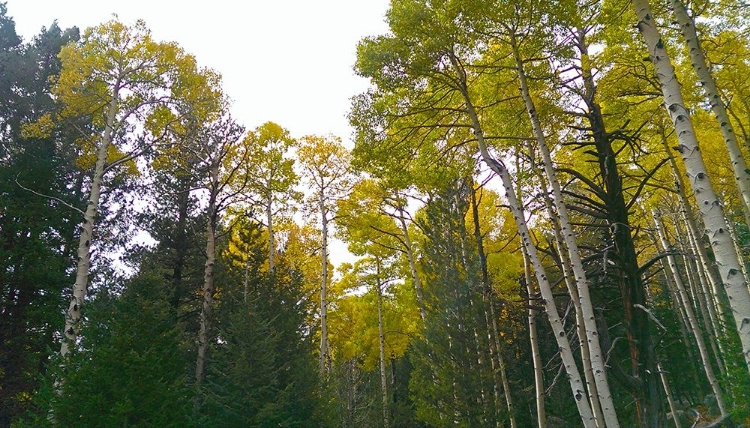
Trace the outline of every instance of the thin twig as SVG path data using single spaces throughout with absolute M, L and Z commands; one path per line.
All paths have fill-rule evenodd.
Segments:
M 36 195 L 45 198 L 58 202 L 76 211 L 85 216 L 85 213 L 80 209 L 68 203 L 61 199 L 56 197 L 43 194 L 28 188 L 22 185 L 18 180 L 18 175 L 14 181 L 17 185 L 23 189 Z

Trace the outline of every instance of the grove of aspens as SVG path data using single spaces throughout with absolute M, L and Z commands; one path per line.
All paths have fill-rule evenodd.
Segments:
M 360 39 L 353 71 L 370 82 L 367 91 L 352 97 L 348 117 L 353 135 L 292 135 L 282 123 L 242 124 L 217 72 L 172 41 L 157 40 L 144 21 L 110 20 L 88 29 L 64 28 L 53 22 L 27 41 L 18 35 L 6 3 L 0 3 L 0 427 L 334 427 L 357 428 L 440 427 L 750 427 L 750 4 L 738 0 L 393 0 L 384 19 L 390 31 Z

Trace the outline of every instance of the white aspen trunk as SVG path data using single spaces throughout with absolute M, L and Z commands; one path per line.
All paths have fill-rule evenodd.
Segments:
M 491 296 L 488 297 L 491 313 L 490 314 L 492 320 L 493 338 L 495 350 L 497 358 L 499 372 L 500 372 L 504 395 L 509 414 L 509 420 L 512 428 L 516 428 L 517 424 L 515 416 L 515 410 L 506 370 L 506 366 L 501 352 L 501 348 L 499 340 L 499 332 L 494 304 L 492 301 Z M 544 410 L 544 401 L 542 397 L 542 413 Z M 535 333 L 536 335 L 536 328 L 534 325 Z M 537 344 L 537 352 L 538 350 L 538 342 Z
M 677 264 L 675 258 L 672 254 L 668 254 L 666 267 L 668 267 L 667 272 L 673 278 L 689 322 L 690 327 L 696 342 L 703 365 L 704 371 L 714 394 L 722 417 L 727 415 L 722 392 L 717 379 L 714 373 L 711 360 L 703 338 L 702 331 L 696 317 L 678 270 Z M 663 251 L 668 252 L 670 248 L 659 213 L 653 212 L 656 229 L 661 245 Z
M 669 267 L 666 261 L 662 258 L 660 262 L 662 269 L 663 276 L 669 292 L 673 310 L 676 316 L 679 320 L 678 324 L 680 329 L 681 339 L 685 345 L 688 361 L 692 362 L 697 361 L 693 352 L 693 343 L 688 332 L 689 323 L 684 311 L 684 306 L 674 284 L 673 277 L 668 273 Z M 690 364 L 691 369 L 690 374 L 693 378 L 692 380 L 694 385 L 700 385 L 701 383 L 694 368 L 693 364 Z M 653 244 L 658 249 L 661 245 L 654 239 Z
M 65 316 L 65 323 L 60 351 L 60 356 L 65 357 L 69 354 L 71 347 L 75 345 L 80 330 L 81 310 L 87 293 L 90 270 L 91 256 L 90 248 L 92 243 L 94 226 L 98 215 L 98 209 L 108 153 L 108 149 L 111 144 L 114 130 L 114 125 L 119 99 L 119 79 L 113 88 L 113 95 L 108 107 L 105 129 L 100 142 L 97 153 L 97 158 L 86 208 L 84 214 L 77 252 L 76 279 L 73 288 L 73 295 Z
M 399 209 L 400 213 L 399 222 L 400 223 L 407 254 L 411 276 L 414 285 L 416 298 L 420 313 L 421 320 L 424 324 L 426 317 L 426 311 L 423 296 L 422 286 L 417 272 L 415 259 L 408 229 L 404 215 L 404 209 Z
M 721 298 L 722 294 L 722 288 L 720 285 L 720 279 L 716 278 L 709 262 L 707 251 L 699 238 L 704 235 L 698 233 L 698 227 L 695 214 L 685 192 L 685 184 L 674 157 L 670 154 L 670 149 L 663 130 L 661 130 L 661 137 L 662 145 L 668 155 L 673 175 L 675 179 L 677 187 L 677 194 L 679 198 L 682 212 L 687 225 L 691 241 L 695 243 L 694 247 L 702 268 L 704 274 L 708 281 L 711 291 L 710 296 L 717 314 L 719 322 L 717 326 L 722 333 L 725 334 L 724 326 L 727 325 L 727 318 Z
M 607 371 L 604 363 L 605 359 L 601 349 L 592 301 L 590 296 L 588 283 L 570 222 L 566 207 L 564 203 L 559 182 L 556 177 L 550 153 L 538 115 L 529 90 L 523 64 L 514 34 L 510 36 L 521 92 L 538 146 L 543 159 L 545 173 L 552 189 L 555 205 L 563 239 L 567 247 L 572 269 L 576 282 L 590 354 L 590 359 L 597 395 L 591 397 L 592 401 L 598 398 L 606 427 L 611 428 L 618 428 L 619 424 L 607 377 Z M 550 221 L 556 221 L 554 216 Z
M 682 428 L 678 416 L 677 418 L 676 407 L 669 383 L 665 373 L 660 361 L 657 366 L 664 390 L 667 397 L 670 409 L 674 423 L 676 428 Z
M 380 276 L 380 266 L 378 261 L 376 278 L 378 317 L 379 349 L 380 370 L 383 413 L 383 424 L 384 428 L 389 428 L 389 412 L 388 399 L 387 382 L 385 358 L 385 351 L 384 328 L 383 320 L 382 293 L 382 286 Z
M 734 248 L 720 199 L 716 195 L 710 182 L 695 134 L 689 112 L 685 107 L 682 97 L 680 85 L 653 17 L 648 0 L 633 0 L 634 8 L 639 21 L 637 25 L 648 47 L 650 57 L 655 67 L 657 76 L 660 82 L 666 108 L 675 128 L 679 144 L 678 149 L 680 153 L 693 189 L 693 193 L 700 209 L 701 216 L 719 268 L 721 278 L 727 293 L 738 333 L 741 341 L 743 357 L 750 373 L 750 293 L 741 263 Z
M 205 376 L 205 368 L 209 337 L 210 322 L 212 314 L 212 310 L 214 289 L 214 270 L 216 254 L 216 233 L 215 228 L 217 223 L 216 196 L 216 189 L 218 189 L 218 184 L 219 166 L 218 161 L 214 161 L 214 163 L 211 167 L 211 192 L 207 214 L 206 260 L 204 268 L 204 273 L 203 296 L 200 317 L 200 323 L 198 339 L 198 354 L 196 362 L 196 392 L 200 391 L 201 383 Z
M 528 313 L 529 337 L 530 341 L 535 383 L 535 396 L 537 419 L 537 428 L 547 428 L 545 404 L 545 395 L 543 371 L 543 364 L 540 353 L 536 323 L 536 318 L 539 311 L 533 308 L 530 303 Z M 524 250 L 523 252 L 524 272 L 527 291 L 529 297 L 535 296 L 536 293 L 533 287 L 531 269 L 528 256 Z
M 594 378 L 593 369 L 591 364 L 590 349 L 588 344 L 583 312 L 579 295 L 576 287 L 574 275 L 571 269 L 572 264 L 567 255 L 568 250 L 562 235 L 562 231 L 559 223 L 554 221 L 555 215 L 553 204 L 549 196 L 548 190 L 543 178 L 540 177 L 541 189 L 548 215 L 551 220 L 560 258 L 564 281 L 574 307 L 576 319 L 576 327 L 581 350 L 581 358 L 589 397 L 597 426 L 604 427 L 605 420 L 598 397 L 596 382 Z
M 717 338 L 712 315 L 712 306 L 706 293 L 707 289 L 700 274 L 700 269 L 697 264 L 696 258 L 693 251 L 694 247 L 689 237 L 684 237 L 686 232 L 676 224 L 676 229 L 678 232 L 678 239 L 681 244 L 683 255 L 683 261 L 691 288 L 695 289 L 695 294 L 698 299 L 698 305 L 703 323 L 703 327 L 708 336 L 708 342 L 721 376 L 725 374 L 724 364 L 722 360 L 723 353 L 719 350 L 716 338 Z M 685 243 L 683 238 L 687 239 L 690 245 Z
M 688 13 L 681 0 L 671 0 L 673 11 L 683 37 L 687 46 L 692 66 L 697 75 L 721 130 L 724 141 L 726 145 L 735 179 L 742 203 L 742 208 L 746 224 L 750 225 L 750 172 L 744 158 L 728 115 L 727 111 L 700 44 L 694 20 Z
M 321 301 L 320 305 L 321 333 L 319 364 L 319 371 L 324 377 L 328 371 L 329 356 L 328 341 L 327 318 L 327 308 L 328 304 L 327 299 L 328 265 L 328 220 L 323 189 L 319 196 L 319 208 L 321 217 L 322 239 L 321 257 L 322 269 L 321 287 L 320 294 Z
M 586 390 L 580 375 L 570 344 L 563 326 L 563 322 L 559 315 L 549 281 L 531 237 L 525 217 L 523 208 L 516 196 L 513 182 L 507 169 L 502 163 L 491 156 L 486 145 L 478 118 L 466 90 L 462 87 L 468 113 L 472 121 L 475 134 L 482 158 L 501 179 L 511 211 L 517 226 L 523 247 L 527 252 L 540 288 L 542 299 L 560 354 L 563 363 L 582 423 L 587 428 L 592 428 L 596 426 L 591 408 L 586 397 Z
M 266 218 L 269 237 L 268 239 L 269 251 L 269 272 L 274 272 L 275 241 L 274 236 L 273 222 L 272 201 L 272 197 L 269 191 L 268 197 L 266 201 Z

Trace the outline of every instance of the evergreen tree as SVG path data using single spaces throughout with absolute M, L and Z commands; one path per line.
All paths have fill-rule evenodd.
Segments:
M 232 427 L 236 426 L 255 427 L 305 427 L 315 425 L 314 416 L 317 406 L 317 382 L 312 337 L 305 324 L 305 313 L 301 275 L 287 264 L 282 251 L 273 272 L 262 271 L 261 267 L 267 262 L 267 253 L 257 234 L 250 236 L 256 237 L 249 260 L 242 256 L 243 264 L 229 264 L 230 253 L 225 252 L 219 264 L 227 269 L 217 279 L 220 306 L 216 311 L 217 337 L 214 343 L 204 385 L 204 396 L 200 421 L 202 426 Z M 245 300 L 243 284 L 247 267 L 249 293 Z

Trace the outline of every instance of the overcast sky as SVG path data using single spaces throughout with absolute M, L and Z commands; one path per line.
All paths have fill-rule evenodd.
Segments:
M 187 52 L 196 56 L 200 65 L 212 68 L 222 74 L 224 91 L 233 101 L 232 114 L 250 130 L 267 121 L 273 121 L 290 130 L 293 136 L 334 134 L 342 138 L 347 146 L 351 147 L 351 133 L 346 116 L 349 109 L 349 98 L 367 89 L 368 82 L 353 73 L 357 41 L 366 36 L 386 33 L 384 18 L 389 0 L 212 0 L 206 1 L 176 0 L 7 0 L 8 14 L 15 19 L 17 33 L 27 41 L 56 19 L 61 28 L 76 26 L 82 30 L 109 20 L 116 13 L 122 22 L 130 24 L 143 18 L 157 40 L 178 42 Z M 341 241 L 332 240 L 331 255 L 334 264 L 354 259 Z
M 353 74 L 356 44 L 362 37 L 385 33 L 384 17 L 388 4 L 388 0 L 215 0 L 203 1 L 183 0 L 7 0 L 8 14 L 15 19 L 17 32 L 28 40 L 56 19 L 61 28 L 76 26 L 82 29 L 107 21 L 116 13 L 124 23 L 132 23 L 137 19 L 144 19 L 156 39 L 177 42 L 188 52 L 196 56 L 200 64 L 222 73 L 225 91 L 234 101 L 232 111 L 238 121 L 251 129 L 267 121 L 273 121 L 288 129 L 297 137 L 307 134 L 333 134 L 350 141 L 351 133 L 346 117 L 350 97 L 365 90 L 367 82 Z

